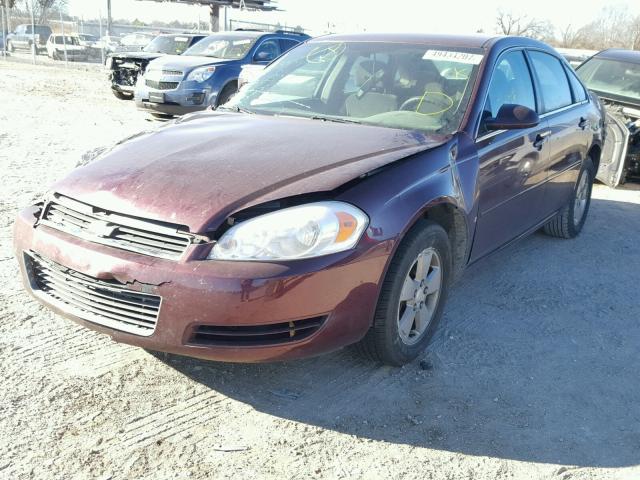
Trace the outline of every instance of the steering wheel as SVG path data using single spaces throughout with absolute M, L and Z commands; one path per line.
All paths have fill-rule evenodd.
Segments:
M 454 104 L 453 98 L 441 92 L 434 91 L 432 92 L 425 92 L 424 95 L 410 98 L 401 105 L 400 110 L 411 111 L 425 115 L 441 115 L 450 109 Z

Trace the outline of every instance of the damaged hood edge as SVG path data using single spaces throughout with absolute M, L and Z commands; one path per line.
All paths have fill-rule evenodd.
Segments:
M 230 214 L 257 204 L 302 194 L 331 191 L 348 182 L 379 168 L 420 152 L 435 148 L 447 142 L 450 136 L 434 136 L 412 131 L 370 126 L 341 124 L 298 118 L 211 112 L 204 112 L 192 115 L 173 125 L 135 137 L 115 147 L 90 164 L 72 171 L 70 175 L 53 186 L 53 191 L 102 209 L 143 218 L 187 226 L 192 233 L 205 233 L 218 227 Z

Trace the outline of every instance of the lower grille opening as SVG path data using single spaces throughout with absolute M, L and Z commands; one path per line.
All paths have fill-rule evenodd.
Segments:
M 196 327 L 189 341 L 192 345 L 223 346 L 264 346 L 282 344 L 305 339 L 320 329 L 326 320 L 326 316 L 321 316 L 293 321 L 266 325 L 228 326 L 200 325 Z
M 80 273 L 33 253 L 25 253 L 24 257 L 27 271 L 34 293 L 44 300 L 66 312 L 73 314 L 85 320 L 111 328 L 142 336 L 149 336 L 154 332 L 160 308 L 161 297 L 128 289 L 125 285 L 113 280 L 103 280 Z

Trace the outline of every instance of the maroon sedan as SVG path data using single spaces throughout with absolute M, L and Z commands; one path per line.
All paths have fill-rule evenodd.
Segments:
M 554 237 L 573 238 L 580 232 L 587 216 L 593 178 L 602 150 L 602 113 L 597 99 L 590 95 L 565 61 L 546 45 L 531 39 L 368 34 L 328 36 L 307 42 L 280 58 L 225 106 L 216 111 L 193 114 L 160 129 L 131 138 L 54 185 L 44 201 L 21 212 L 15 227 L 15 248 L 28 290 L 56 312 L 120 341 L 155 350 L 226 361 L 268 361 L 314 355 L 357 342 L 364 354 L 394 366 L 413 360 L 426 347 L 442 313 L 450 283 L 471 263 L 541 227 Z

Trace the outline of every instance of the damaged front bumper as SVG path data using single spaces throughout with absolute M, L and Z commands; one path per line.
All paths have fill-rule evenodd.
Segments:
M 35 226 L 39 215 L 38 206 L 23 210 L 16 221 L 14 246 L 26 288 L 40 301 L 58 313 L 87 327 L 110 335 L 114 340 L 150 349 L 215 360 L 253 362 L 295 358 L 327 352 L 359 340 L 369 328 L 378 292 L 378 285 L 388 258 L 388 252 L 380 244 L 363 251 L 355 251 L 289 263 L 229 262 L 204 260 L 211 245 L 191 245 L 180 260 L 158 258 L 91 242 L 45 225 Z

